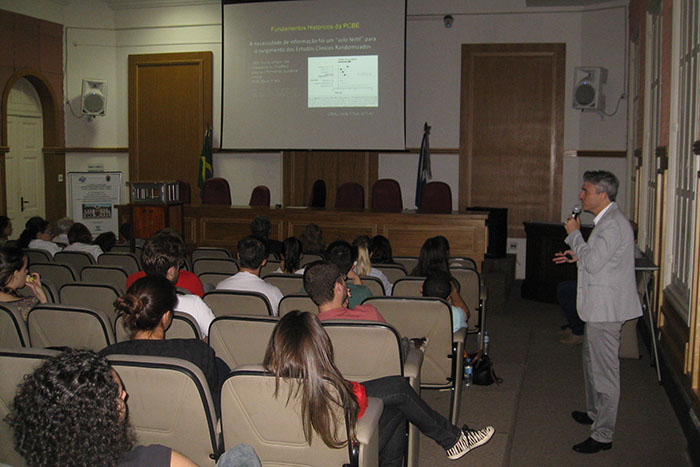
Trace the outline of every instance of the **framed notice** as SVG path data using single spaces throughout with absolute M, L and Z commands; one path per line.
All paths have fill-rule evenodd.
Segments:
M 122 172 L 69 172 L 69 196 L 71 211 L 73 221 L 83 223 L 95 237 L 101 233 L 111 231 L 118 235 L 118 217 L 115 205 L 120 204 L 120 193 L 122 178 Z

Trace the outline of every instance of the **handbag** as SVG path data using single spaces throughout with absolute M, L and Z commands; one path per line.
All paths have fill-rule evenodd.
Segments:
M 479 352 L 474 353 L 471 359 L 473 370 L 473 384 L 478 385 L 490 385 L 494 383 L 499 384 L 503 383 L 503 379 L 497 376 L 494 370 L 492 361 L 487 354 L 483 354 L 482 350 L 477 351 Z M 465 359 L 467 356 L 465 351 L 465 353 Z

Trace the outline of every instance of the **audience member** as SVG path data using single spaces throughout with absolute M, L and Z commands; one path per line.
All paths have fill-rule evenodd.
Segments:
M 0 249 L 0 302 L 3 306 L 12 308 L 21 313 L 22 317 L 26 320 L 29 310 L 38 303 L 47 303 L 47 298 L 38 273 L 28 274 L 28 259 L 25 253 L 21 249 L 14 247 L 4 247 Z M 17 291 L 26 285 L 31 291 L 33 296 L 22 297 Z
M 116 244 L 117 239 L 115 233 L 110 231 L 108 231 L 100 234 L 94 239 L 93 244 L 99 246 L 104 253 L 111 251 Z
M 182 287 L 188 290 L 193 284 L 192 276 L 199 282 L 199 279 L 191 273 L 179 270 L 185 260 L 186 252 L 186 247 L 181 237 L 173 229 L 164 229 L 156 234 L 145 243 L 142 255 L 142 260 L 144 271 L 131 275 L 127 280 L 127 290 L 138 279 L 146 275 L 156 275 L 165 277 L 177 287 Z M 199 326 L 203 336 L 208 336 L 209 325 L 214 318 L 214 314 L 198 295 L 192 294 L 178 294 L 178 302 L 174 310 L 192 315 Z M 180 283 L 180 276 L 184 277 Z M 198 286 L 201 288 L 201 281 Z
M 60 244 L 63 246 L 67 246 L 69 243 L 68 233 L 70 229 L 74 223 L 73 219 L 68 217 L 64 217 L 56 221 L 55 225 L 56 229 L 56 236 L 51 240 L 55 243 Z
M 378 321 L 386 322 L 373 305 L 359 305 L 349 308 L 350 289 L 346 283 L 345 275 L 341 273 L 337 266 L 329 261 L 319 261 L 308 265 L 304 273 L 304 289 L 319 309 L 318 320 L 344 319 Z
M 453 333 L 463 328 L 467 328 L 467 322 L 469 318 L 469 311 L 467 306 L 456 287 L 450 275 L 444 271 L 436 270 L 429 273 L 422 286 L 421 290 L 423 297 L 442 298 L 451 304 Z
M 324 243 L 321 229 L 318 225 L 311 223 L 306 226 L 300 235 L 299 238 L 302 244 L 302 252 L 305 254 L 314 254 L 324 256 Z
M 99 245 L 92 245 L 92 235 L 86 226 L 81 223 L 74 223 L 68 231 L 68 239 L 70 244 L 64 248 L 64 251 L 79 251 L 86 252 L 92 255 L 96 262 L 103 252 Z
M 36 216 L 29 219 L 25 225 L 25 229 L 19 237 L 17 246 L 21 248 L 28 248 L 41 249 L 46 251 L 52 256 L 61 251 L 61 247 L 51 241 L 53 237 L 50 223 L 38 216 Z
M 347 284 L 349 292 L 349 307 L 353 309 L 356 305 L 360 305 L 367 298 L 372 296 L 370 289 L 363 284 L 361 278 L 353 271 L 354 260 L 352 248 L 348 242 L 342 240 L 338 240 L 331 243 L 328 247 L 326 254 L 327 259 L 336 266 L 345 277 L 350 280 Z
M 305 438 L 310 444 L 315 433 L 329 447 L 340 448 L 346 445 L 345 432 L 352 440 L 356 439 L 356 423 L 363 415 L 370 397 L 380 398 L 385 405 L 379 421 L 379 466 L 402 466 L 406 439 L 406 421 L 413 423 L 423 434 L 431 438 L 444 448 L 449 459 L 459 459 L 471 450 L 488 442 L 494 434 L 494 427 L 488 426 L 474 431 L 465 426 L 461 429 L 455 426 L 425 403 L 402 376 L 390 376 L 360 383 L 345 380 L 335 365 L 332 343 L 317 319 L 309 312 L 292 311 L 281 318 L 272 333 L 263 363 L 265 369 L 276 376 L 277 390 L 280 378 L 301 378 L 299 386 L 290 385 L 290 393 L 276 396 L 290 398 L 295 394 L 302 394 L 300 411 Z M 338 390 L 340 398 L 329 392 L 328 380 Z M 337 413 L 345 413 L 347 421 L 347 431 L 344 419 L 338 420 Z
M 289 237 L 283 241 L 283 247 L 282 260 L 278 272 L 290 274 L 303 274 L 304 269 L 300 267 L 300 261 L 303 256 L 302 251 L 302 243 L 295 237 Z
M 250 230 L 251 228 L 251 235 L 261 241 L 266 246 L 266 257 L 271 254 L 275 256 L 275 258 L 280 259 L 283 251 L 283 244 L 278 240 L 270 239 L 269 237 L 271 229 L 271 222 L 268 216 L 260 215 L 255 217 L 251 223 Z
M 370 249 L 371 254 L 370 258 L 372 264 L 398 264 L 393 259 L 392 248 L 388 239 L 381 235 L 377 235 L 372 238 Z
M 420 251 L 418 263 L 410 274 L 411 276 L 422 277 L 426 277 L 431 271 L 438 270 L 450 273 L 448 260 L 449 256 L 449 244 L 444 236 L 435 236 L 427 239 L 422 246 Z
M 237 245 L 238 250 L 237 255 L 240 271 L 234 275 L 220 282 L 217 286 L 217 290 L 226 290 L 249 291 L 261 293 L 267 297 L 270 303 L 274 315 L 278 315 L 278 307 L 283 295 L 279 288 L 265 282 L 260 276 L 260 272 L 262 268 L 267 262 L 265 248 L 262 242 L 251 235 L 240 240 Z
M 219 367 L 223 376 L 230 370 L 220 359 L 217 363 L 214 350 L 206 343 L 197 339 L 165 339 L 166 331 L 172 322 L 174 309 L 178 301 L 175 286 L 163 276 L 151 275 L 137 280 L 128 290 L 126 294 L 115 301 L 113 306 L 122 318 L 123 328 L 131 333 L 131 340 L 116 343 L 102 350 L 104 355 L 117 354 L 163 356 L 183 359 L 191 362 L 201 369 L 209 385 L 215 404 L 219 403 Z
M 356 259 L 354 267 L 354 271 L 360 276 L 369 276 L 378 278 L 382 282 L 384 289 L 386 295 L 391 295 L 393 285 L 382 271 L 372 267 L 370 260 L 370 256 L 369 252 L 371 240 L 368 235 L 361 235 L 354 240 L 352 245 L 356 250 Z
M 119 376 L 105 357 L 91 351 L 70 349 L 65 352 L 48 358 L 32 373 L 26 376 L 19 386 L 6 420 L 14 432 L 14 447 L 29 466 L 69 465 L 82 466 L 94 465 L 149 466 L 153 465 L 192 466 L 196 465 L 178 452 L 161 445 L 135 446 L 136 438 L 129 420 L 126 402 L 127 394 Z
M 4 216 L 0 216 L 0 247 L 6 246 L 6 244 L 13 231 L 13 227 L 11 221 L 8 217 Z
M 121 244 L 130 244 L 132 227 L 130 223 L 126 222 L 121 224 L 119 228 L 119 233 L 120 237 L 119 242 Z M 136 247 L 140 248 L 144 246 L 145 240 L 141 238 L 136 238 L 134 242 Z
M 150 241 L 145 244 L 143 249 L 141 258 L 144 270 L 133 274 L 128 277 L 126 283 L 127 290 L 136 280 L 149 274 L 148 270 L 156 270 L 161 271 L 165 274 L 163 267 L 164 262 L 173 266 L 176 262 L 178 268 L 181 268 L 185 263 L 187 255 L 187 247 L 179 233 L 173 229 L 168 228 L 157 232 L 151 240 L 160 235 L 162 239 L 154 242 Z M 175 286 L 186 290 L 202 298 L 205 292 L 201 281 L 194 273 L 183 269 L 178 269 L 177 280 Z M 150 268 L 146 266 L 147 263 L 151 265 Z

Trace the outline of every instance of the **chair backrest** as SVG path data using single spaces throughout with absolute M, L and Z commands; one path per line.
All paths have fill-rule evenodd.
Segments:
M 299 274 L 269 274 L 263 277 L 264 281 L 279 288 L 283 295 L 287 295 L 298 294 L 301 290 L 303 286 L 303 275 Z
M 402 265 L 393 265 L 377 264 L 373 264 L 372 267 L 382 272 L 392 284 L 407 275 L 406 271 Z
M 462 267 L 477 270 L 477 264 L 475 260 L 471 258 L 467 257 L 449 257 L 448 260 L 450 267 Z
M 47 251 L 42 249 L 26 248 L 22 250 L 27 255 L 29 264 L 38 263 L 48 263 L 54 261 L 53 256 Z
M 326 206 L 326 185 L 324 180 L 318 179 L 313 184 L 309 198 L 308 207 L 322 208 Z
M 304 267 L 310 263 L 318 261 L 323 260 L 322 256 L 318 254 L 314 254 L 310 253 L 311 254 L 304 254 L 302 258 L 300 260 L 300 267 Z
M 364 209 L 365 205 L 364 192 L 364 188 L 359 183 L 353 182 L 348 182 L 341 185 L 338 188 L 336 192 L 335 207 L 337 209 Z
M 128 276 L 126 272 L 121 266 L 111 265 L 91 265 L 83 268 L 80 275 L 82 281 L 95 284 L 103 284 L 113 286 L 121 295 L 125 290 L 125 285 Z
M 0 302 L 0 344 L 4 347 L 12 348 L 25 347 L 29 347 L 30 343 L 29 336 L 25 321 L 18 310 L 11 306 L 4 306 Z
M 301 399 L 298 393 L 289 398 L 290 386 L 296 387 L 297 382 L 285 379 L 279 379 L 279 389 L 275 398 L 275 376 L 265 373 L 261 366 L 253 366 L 233 371 L 223 383 L 221 395 L 222 399 L 222 431 L 226 450 L 240 443 L 250 444 L 255 450 L 263 465 L 326 466 L 340 466 L 349 463 L 348 447 L 336 449 L 328 448 L 316 434 L 311 445 L 306 440 L 303 432 L 300 414 Z M 338 407 L 337 419 L 343 420 L 344 411 Z
M 1 348 L 0 353 L 0 398 L 0 463 L 9 465 L 18 466 L 26 465 L 25 460 L 14 450 L 13 435 L 12 430 L 5 420 L 9 412 L 9 408 L 17 392 L 17 386 L 23 380 L 24 376 L 32 372 L 48 357 L 59 353 L 56 351 L 41 349 L 24 348 L 13 349 Z
M 254 188 L 251 194 L 251 197 L 249 202 L 249 206 L 270 206 L 270 191 L 268 187 L 263 185 L 259 185 Z
M 277 269 L 281 267 L 281 261 L 268 259 L 266 263 L 262 268 L 260 274 L 261 277 L 264 277 L 266 275 L 274 273 L 278 270 Z
M 177 339 L 181 338 L 186 339 L 202 339 L 201 332 L 197 323 L 191 315 L 181 312 L 175 312 L 172 319 L 171 324 L 166 331 L 165 339 Z M 119 316 L 115 323 L 115 338 L 116 342 L 122 342 L 130 339 L 130 333 L 123 326 L 122 316 Z
M 59 251 L 54 256 L 54 262 L 68 265 L 73 269 L 78 277 L 83 268 L 83 267 L 95 264 L 93 256 L 89 253 L 82 251 Z
M 218 453 L 218 444 L 217 421 L 212 397 L 205 376 L 199 368 L 189 361 L 166 357 L 123 355 L 116 354 L 107 356 L 120 377 L 129 396 L 127 401 L 131 423 L 134 429 L 141 445 L 161 444 L 175 448 L 200 466 L 214 466 L 214 461 L 210 456 Z
M 202 195 L 202 204 L 231 205 L 231 197 L 229 183 L 225 178 L 215 177 L 205 180 Z
M 180 200 L 183 204 L 191 204 L 191 192 L 190 183 L 186 181 L 182 180 L 178 180 Z
M 48 279 L 42 277 L 41 281 L 42 283 L 42 287 L 47 297 L 48 303 L 59 303 L 59 298 L 58 291 Z M 19 295 L 24 296 L 34 296 L 33 291 L 26 285 L 17 291 Z
M 388 212 L 401 212 L 403 209 L 401 189 L 399 183 L 393 179 L 380 179 L 375 182 L 372 188 L 371 201 L 371 209 L 375 211 Z
M 198 247 L 193 250 L 191 257 L 193 262 L 197 260 L 206 258 L 211 259 L 233 259 L 230 251 L 224 248 L 212 247 Z
M 262 363 L 270 336 L 278 321 L 276 317 L 226 316 L 218 317 L 211 323 L 209 331 L 209 343 L 219 357 L 232 369 L 245 364 L 257 364 Z
M 450 267 L 450 274 L 460 283 L 460 295 L 469 309 L 470 313 L 470 318 L 468 322 L 468 326 L 470 330 L 478 328 L 479 323 L 479 313 L 481 294 L 481 281 L 479 273 L 475 269 L 459 267 L 458 268 Z
M 386 295 L 383 284 L 379 278 L 371 276 L 362 276 L 361 279 L 364 285 L 370 289 L 372 296 L 382 296 Z
M 450 186 L 447 183 L 438 181 L 434 181 L 426 184 L 423 190 L 419 212 L 428 213 L 452 213 L 452 198 Z
M 101 311 L 61 305 L 51 305 L 41 304 L 34 307 L 29 313 L 27 319 L 27 325 L 32 347 L 62 347 L 83 348 L 98 351 L 115 342 L 112 325 L 107 316 Z
M 421 287 L 426 278 L 422 277 L 417 277 L 407 276 L 396 281 L 393 286 L 392 292 L 392 296 L 397 297 L 422 297 Z
M 74 282 L 78 279 L 72 268 L 64 264 L 52 263 L 34 263 L 29 266 L 29 271 L 39 273 L 42 279 L 46 279 L 58 289 L 65 284 Z
M 319 311 L 317 306 L 308 295 L 300 294 L 292 294 L 290 295 L 285 295 L 279 303 L 278 314 L 281 317 L 293 310 L 307 311 L 317 315 Z
M 239 272 L 239 267 L 235 260 L 228 258 L 201 258 L 193 262 L 193 273 L 197 275 L 204 273 L 209 273 L 213 272 L 220 273 L 225 273 L 230 276 Z
M 419 261 L 419 258 L 414 256 L 394 256 L 393 259 L 394 261 L 404 267 L 407 274 L 411 272 L 415 268 Z
M 366 381 L 393 375 L 403 375 L 403 365 L 401 351 L 400 335 L 390 324 L 371 321 L 324 321 L 322 324 L 333 344 L 335 364 L 346 379 L 359 382 Z
M 371 304 L 381 313 L 385 320 L 398 330 L 402 337 L 417 338 L 427 337 L 429 342 L 426 348 L 421 371 L 421 386 L 426 387 L 449 387 L 453 374 L 453 354 L 452 317 L 450 305 L 445 300 L 429 298 L 372 297 L 364 301 L 364 304 Z
M 141 268 L 137 258 L 133 253 L 113 252 L 104 253 L 98 257 L 98 264 L 107 265 L 114 265 L 121 266 L 126 272 L 129 275 L 139 272 Z
M 265 294 L 249 291 L 214 290 L 205 293 L 203 299 L 212 311 L 215 316 L 246 315 L 259 316 L 272 316 L 272 311 L 270 303 Z
M 225 273 L 213 273 L 206 272 L 204 273 L 200 273 L 198 276 L 203 285 L 206 284 L 211 284 L 215 288 L 218 283 L 225 279 L 229 278 L 232 275 Z
M 110 323 L 114 323 L 116 319 L 116 314 L 114 306 L 114 301 L 120 296 L 120 292 L 113 286 L 105 284 L 79 283 L 70 283 L 61 287 L 59 292 L 60 304 L 102 311 L 109 319 Z
M 112 248 L 110 252 L 111 252 L 120 253 L 118 252 L 127 253 L 132 253 L 130 245 L 126 244 L 127 245 L 116 245 Z M 134 255 L 138 258 L 140 258 L 142 253 L 142 248 L 138 246 L 135 246 L 135 250 Z M 142 239 L 138 239 L 136 240 L 140 240 Z

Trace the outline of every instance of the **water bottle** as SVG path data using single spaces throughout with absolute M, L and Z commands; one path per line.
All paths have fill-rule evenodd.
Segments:
M 468 358 L 464 369 L 464 378 L 465 386 L 469 387 L 470 386 L 472 385 L 473 379 L 473 369 L 470 358 Z
M 490 339 L 487 331 L 484 332 L 483 347 L 483 353 L 484 355 L 488 355 L 489 351 L 489 347 Z

